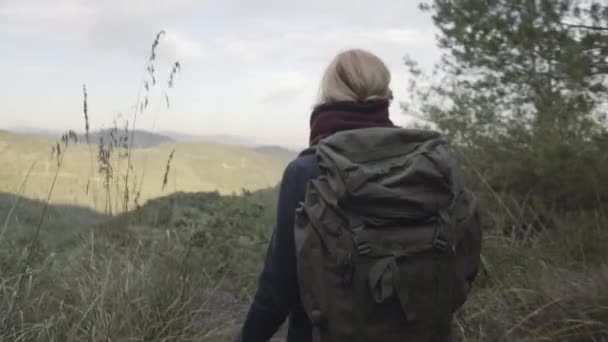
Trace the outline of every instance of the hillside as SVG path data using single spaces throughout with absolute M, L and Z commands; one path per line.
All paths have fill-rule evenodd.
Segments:
M 297 157 L 298 153 L 299 152 L 279 146 L 261 146 L 253 148 L 256 152 L 267 155 L 271 157 L 280 159 L 288 162 L 292 160 Z
M 224 194 L 238 192 L 242 189 L 254 190 L 273 186 L 278 183 L 286 161 L 255 152 L 249 149 L 212 143 L 188 143 L 166 142 L 152 148 L 133 150 L 132 157 L 133 171 L 130 172 L 130 189 L 134 180 L 141 185 L 140 204 L 146 200 L 178 191 L 188 192 L 217 191 Z M 18 193 L 20 186 L 30 167 L 34 165 L 26 185 L 24 196 L 33 199 L 42 199 L 47 196 L 57 165 L 56 160 L 51 158 L 51 148 L 56 144 L 56 140 L 28 135 L 0 132 L 0 160 L 4 165 L 0 170 L 0 192 Z M 81 205 L 103 210 L 106 196 L 102 191 L 104 179 L 98 171 L 97 146 L 79 145 L 69 146 L 51 199 L 52 203 Z M 119 160 L 116 153 L 111 158 L 112 171 L 116 179 L 122 179 L 125 173 L 126 160 Z M 115 208 L 120 206 L 118 193 L 122 192 L 123 184 L 117 186 L 113 180 L 109 191 Z M 175 149 L 166 186 L 163 192 L 162 185 L 168 158 Z M 88 180 L 92 179 L 88 196 L 86 192 Z

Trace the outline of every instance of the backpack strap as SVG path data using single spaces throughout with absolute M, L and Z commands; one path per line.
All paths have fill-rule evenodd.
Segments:
M 318 296 L 317 300 L 320 302 L 315 303 L 310 316 L 313 334 L 313 342 L 322 342 L 323 331 L 327 330 L 327 313 L 322 310 L 327 309 L 327 295 L 325 289 L 325 285 L 322 267 L 315 267 L 313 270 L 313 275 L 314 279 L 313 286 L 315 287 L 314 291 Z M 317 250 L 313 251 L 313 257 L 312 261 L 318 265 L 323 265 L 323 259 L 321 250 Z

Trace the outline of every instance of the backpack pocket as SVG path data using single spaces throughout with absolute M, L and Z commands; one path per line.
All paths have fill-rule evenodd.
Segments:
M 448 317 L 451 312 L 451 304 L 445 293 L 445 288 L 441 285 L 442 278 L 441 274 L 443 270 L 444 257 L 427 253 L 400 259 L 390 257 L 378 260 L 369 270 L 369 288 L 373 299 L 377 304 L 389 300 L 398 300 L 406 321 L 422 326 L 435 323 Z

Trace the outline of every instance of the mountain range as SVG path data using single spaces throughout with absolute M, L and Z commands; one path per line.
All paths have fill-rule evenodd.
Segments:
M 133 149 L 130 156 L 132 166 L 128 188 L 137 190 L 131 194 L 131 202 L 137 197 L 139 203 L 175 192 L 194 192 L 217 191 L 225 194 L 239 192 L 245 189 L 253 191 L 277 185 L 288 162 L 297 154 L 293 151 L 279 147 L 244 147 L 214 142 L 196 141 L 179 141 L 165 135 L 136 130 L 135 141 L 138 147 Z M 112 152 L 106 164 L 102 162 L 95 140 L 112 139 L 108 131 L 94 132 L 89 135 L 90 146 L 83 142 L 60 149 L 64 158 L 56 175 L 58 162 L 55 147 L 60 136 L 42 130 L 29 134 L 0 131 L 0 161 L 4 165 L 0 170 L 0 192 L 16 194 L 35 200 L 41 200 L 47 198 L 51 184 L 55 183 L 51 199 L 52 203 L 84 206 L 103 211 L 109 196 L 114 207 L 121 205 L 127 162 L 117 151 Z M 106 179 L 109 169 L 110 179 Z M 104 185 L 109 182 L 109 189 Z
M 274 145 L 262 145 L 244 137 L 225 134 L 200 134 L 202 135 L 182 133 L 173 131 L 166 131 L 152 132 L 144 130 L 130 131 L 127 135 L 127 143 L 133 136 L 133 148 L 139 149 L 155 147 L 165 143 L 213 143 L 252 149 L 259 153 L 284 160 L 290 160 L 296 157 L 299 152 L 290 148 Z M 89 133 L 88 142 L 94 145 L 98 145 L 102 137 L 105 144 L 114 141 L 120 143 L 125 136 L 125 131 L 121 130 L 103 129 Z M 62 132 L 55 130 L 23 126 L 11 127 L 5 130 L 10 132 L 35 136 L 39 137 L 56 139 L 61 136 Z M 84 144 L 87 140 L 84 133 L 78 133 L 79 142 Z

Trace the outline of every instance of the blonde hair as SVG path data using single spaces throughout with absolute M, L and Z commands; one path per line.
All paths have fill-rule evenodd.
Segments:
M 327 67 L 322 78 L 316 105 L 326 104 L 345 101 L 352 102 L 363 102 L 373 100 L 392 100 L 392 92 L 389 86 L 391 81 L 391 76 L 390 72 L 383 61 L 377 56 L 367 51 L 359 49 L 353 49 L 340 52 Z

